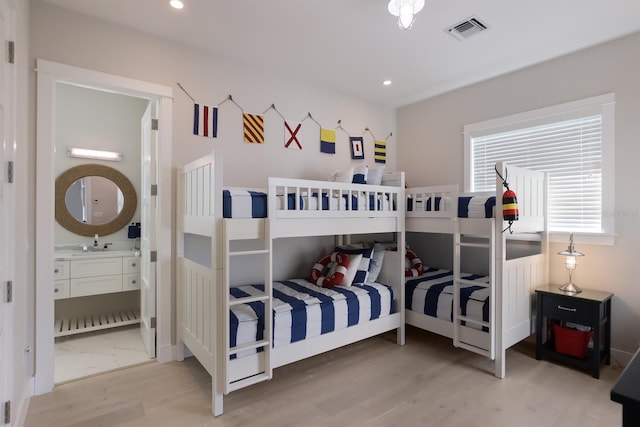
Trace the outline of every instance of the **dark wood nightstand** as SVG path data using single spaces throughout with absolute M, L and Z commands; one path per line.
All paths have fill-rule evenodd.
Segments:
M 599 378 L 600 368 L 601 363 L 610 364 L 611 299 L 613 294 L 609 292 L 590 290 L 585 290 L 577 294 L 569 294 L 559 290 L 559 285 L 550 285 L 536 289 L 536 359 L 540 360 L 543 355 L 555 360 L 583 369 L 589 370 L 594 378 Z M 592 328 L 593 334 L 593 347 L 588 350 L 585 358 L 579 358 L 557 352 L 550 325 L 554 322 L 570 322 Z

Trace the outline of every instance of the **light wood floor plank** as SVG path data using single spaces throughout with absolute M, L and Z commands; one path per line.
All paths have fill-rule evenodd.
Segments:
M 533 342 L 526 341 L 509 350 L 507 356 L 507 378 L 500 380 L 492 376 L 493 364 L 490 360 L 463 350 L 452 348 L 451 340 L 409 327 L 406 346 L 395 345 L 395 333 L 370 339 L 275 370 L 273 380 L 234 392 L 225 397 L 225 414 L 215 419 L 211 414 L 211 379 L 195 359 L 164 364 L 149 363 L 57 386 L 52 393 L 32 398 L 25 427 L 55 426 L 64 427 L 231 426 L 504 426 L 532 427 L 615 426 L 621 424 L 621 406 L 609 399 L 610 390 L 621 371 L 619 366 L 603 367 L 600 380 L 593 379 L 589 373 L 546 361 L 535 361 Z

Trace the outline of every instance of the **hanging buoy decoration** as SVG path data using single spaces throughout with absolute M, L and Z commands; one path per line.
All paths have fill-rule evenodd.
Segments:
M 519 219 L 519 215 L 517 198 L 515 192 L 507 188 L 507 190 L 503 193 L 502 200 L 503 218 L 507 221 L 515 221 Z
M 515 192 L 510 189 L 508 183 L 505 178 L 502 177 L 495 166 L 494 167 L 497 174 L 501 179 L 506 190 L 503 194 L 502 199 L 502 205 L 503 219 L 509 223 L 508 227 L 503 230 L 503 232 L 507 230 L 511 233 L 513 233 L 512 226 L 513 222 L 519 220 L 519 214 L 517 198 Z M 505 166 L 505 175 L 508 179 L 508 171 Z

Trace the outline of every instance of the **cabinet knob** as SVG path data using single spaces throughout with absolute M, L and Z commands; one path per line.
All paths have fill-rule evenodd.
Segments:
M 136 263 L 132 263 L 131 266 L 134 267 L 136 266 Z
M 54 273 L 58 273 L 59 271 L 60 270 L 56 268 L 55 270 L 54 268 Z
M 132 284 L 136 284 L 136 280 L 132 280 Z
M 58 287 L 57 289 L 56 287 L 54 290 L 55 293 L 58 293 L 59 291 Z

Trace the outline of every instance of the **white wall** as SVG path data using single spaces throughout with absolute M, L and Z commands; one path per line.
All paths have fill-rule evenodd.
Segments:
M 458 183 L 463 188 L 463 129 L 464 125 L 607 93 L 615 92 L 616 101 L 615 114 L 615 175 L 616 189 L 614 210 L 617 238 L 614 246 L 588 245 L 580 242 L 580 236 L 575 237 L 577 249 L 586 254 L 574 274 L 574 281 L 583 288 L 607 290 L 614 293 L 612 323 L 612 345 L 618 352 L 614 356 L 623 357 L 637 350 L 640 340 L 640 265 L 634 257 L 640 252 L 640 194 L 639 190 L 640 170 L 637 166 L 640 157 L 640 33 L 454 91 L 399 109 L 397 117 L 398 125 L 398 168 L 406 171 L 407 182 L 414 186 Z M 550 248 L 550 279 L 552 283 L 563 283 L 568 279 L 562 257 L 552 255 L 566 247 L 567 243 L 553 243 Z
M 140 121 L 149 101 L 142 99 L 65 84 L 57 84 L 55 172 L 56 177 L 69 168 L 85 164 L 99 164 L 113 168 L 124 174 L 131 182 L 138 196 L 138 206 L 140 202 L 141 150 L 140 142 L 141 134 Z M 70 147 L 99 149 L 123 153 L 123 162 L 116 162 L 75 158 L 67 156 L 67 151 Z M 91 243 L 92 238 L 77 235 L 66 230 L 56 222 L 55 233 L 56 244 Z M 101 236 L 100 242 L 114 243 L 122 248 L 129 247 L 127 239 L 127 227 L 109 236 Z M 140 212 L 137 208 L 132 221 L 140 222 Z

